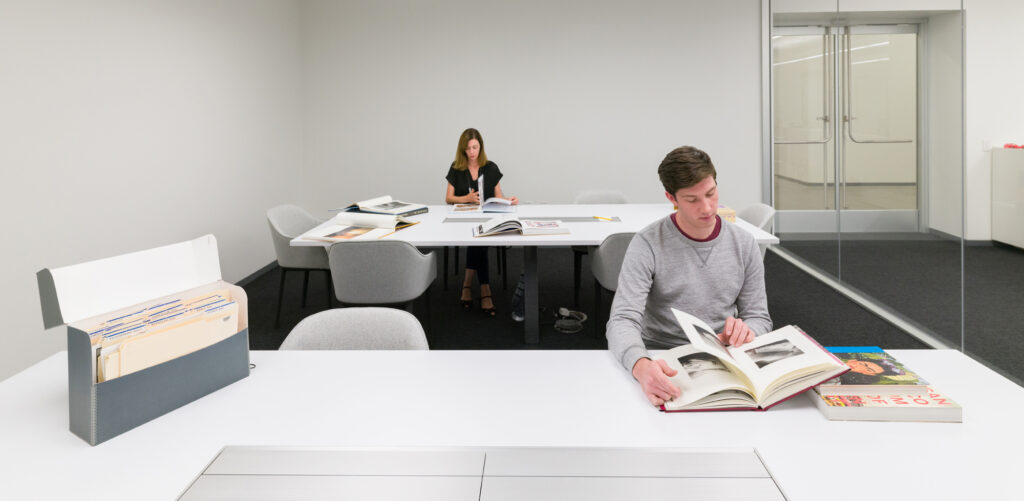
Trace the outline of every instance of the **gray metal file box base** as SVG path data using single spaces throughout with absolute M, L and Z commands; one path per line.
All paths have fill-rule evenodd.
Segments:
M 137 372 L 100 383 L 93 383 L 92 350 L 87 333 L 69 328 L 68 337 L 70 430 L 91 444 L 96 445 L 248 376 L 249 372 L 249 345 L 247 328 L 217 343 L 192 353 Z

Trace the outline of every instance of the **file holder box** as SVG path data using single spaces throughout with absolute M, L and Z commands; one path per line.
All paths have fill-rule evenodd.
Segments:
M 39 270 L 37 278 L 45 328 L 67 324 L 68 375 L 70 431 L 92 445 L 101 443 L 249 375 L 249 351 L 246 296 L 240 287 L 222 281 L 216 241 L 212 234 L 194 240 L 60 268 Z M 228 289 L 238 306 L 238 332 L 211 345 L 153 366 L 101 382 L 96 379 L 96 355 L 87 332 L 88 322 L 120 310 L 159 298 L 213 286 Z

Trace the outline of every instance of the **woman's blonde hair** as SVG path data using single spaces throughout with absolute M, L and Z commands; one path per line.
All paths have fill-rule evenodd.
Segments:
M 488 162 L 485 152 L 483 139 L 479 131 L 473 128 L 467 128 L 461 135 L 458 144 L 453 168 L 458 171 L 463 171 L 467 169 L 469 160 L 465 152 L 468 146 L 468 140 L 475 139 L 479 142 L 480 148 L 478 159 L 478 165 L 482 166 Z

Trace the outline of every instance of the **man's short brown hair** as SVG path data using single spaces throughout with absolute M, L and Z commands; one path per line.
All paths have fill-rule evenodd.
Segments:
M 678 190 L 694 186 L 710 176 L 717 181 L 717 172 L 708 154 L 697 148 L 690 146 L 684 146 L 675 149 L 668 153 L 658 168 L 659 177 L 665 190 L 674 196 Z

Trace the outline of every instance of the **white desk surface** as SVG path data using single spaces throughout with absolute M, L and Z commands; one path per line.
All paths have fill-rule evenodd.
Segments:
M 251 376 L 93 448 L 68 431 L 66 353 L 59 353 L 0 383 L 0 499 L 170 499 L 180 494 L 225 445 L 380 447 L 755 447 L 790 500 L 853 499 L 882 496 L 888 499 L 1010 499 L 1018 497 L 1024 435 L 1018 431 L 1024 411 L 1024 389 L 955 350 L 892 350 L 893 354 L 963 406 L 965 423 L 893 423 L 829 421 L 802 395 L 765 412 L 660 413 L 647 403 L 633 380 L 606 351 L 487 351 L 349 352 L 253 351 Z
M 474 238 L 471 233 L 471 225 L 480 222 L 458 221 L 467 218 L 490 218 L 501 214 L 449 214 L 449 205 L 430 206 L 427 213 L 408 218 L 421 223 L 383 238 L 407 241 L 418 247 L 469 246 L 544 246 L 557 247 L 577 245 L 597 246 L 610 234 L 624 232 L 636 232 L 661 217 L 665 217 L 672 212 L 671 205 L 663 204 L 606 204 L 602 205 L 570 204 L 565 205 L 539 204 L 520 205 L 515 215 L 522 218 L 539 217 L 618 217 L 620 221 L 565 222 L 571 234 L 535 236 L 508 235 Z M 777 237 L 738 218 L 736 224 L 755 237 L 759 245 L 776 244 L 780 241 Z M 305 239 L 301 237 L 291 240 L 291 246 L 329 246 L 328 242 Z M 329 220 L 310 232 L 316 232 L 320 227 L 332 224 Z

